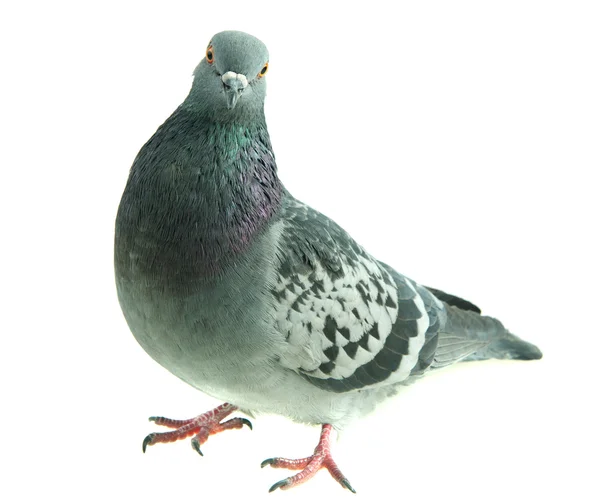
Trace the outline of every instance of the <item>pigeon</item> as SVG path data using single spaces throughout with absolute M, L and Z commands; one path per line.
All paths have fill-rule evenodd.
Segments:
M 537 360 L 543 355 L 538 348 L 510 333 L 497 319 L 482 315 L 480 309 L 470 302 L 436 289 L 422 286 L 371 255 L 335 222 L 292 196 L 279 179 L 264 112 L 269 55 L 266 47 L 259 39 L 240 31 L 226 31 L 213 35 L 197 68 L 189 95 L 140 150 L 133 163 L 116 217 L 114 259 L 117 294 L 126 322 L 140 345 L 156 362 L 193 387 L 225 403 L 188 421 L 151 416 L 150 420 L 172 430 L 148 435 L 143 442 L 144 453 L 149 445 L 192 437 L 192 446 L 199 454 L 208 437 L 222 431 L 252 426 L 248 418 L 228 417 L 237 410 L 249 415 L 278 414 L 298 422 L 321 426 L 321 435 L 313 454 L 301 459 L 269 458 L 260 465 L 289 469 L 298 472 L 274 484 L 270 490 L 295 488 L 324 467 L 341 486 L 356 492 L 331 457 L 331 433 L 374 410 L 377 405 L 395 395 L 398 390 L 433 371 L 461 361 L 491 359 Z

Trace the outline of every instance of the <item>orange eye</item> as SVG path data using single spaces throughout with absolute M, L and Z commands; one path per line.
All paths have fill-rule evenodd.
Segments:
M 207 48 L 206 53 L 206 59 L 209 64 L 212 64 L 214 61 L 214 54 L 212 45 L 211 45 Z
M 263 67 L 259 73 L 257 77 L 260 78 L 264 76 L 267 73 L 269 64 L 268 65 L 268 61 Z

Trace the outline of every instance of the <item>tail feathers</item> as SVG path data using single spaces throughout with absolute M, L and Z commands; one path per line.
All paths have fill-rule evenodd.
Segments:
M 504 334 L 492 340 L 490 344 L 466 357 L 463 361 L 473 361 L 491 359 L 505 359 L 528 360 L 534 360 L 541 359 L 543 355 L 539 348 L 532 344 L 523 340 L 506 331 Z
M 507 331 L 499 321 L 493 318 L 481 315 L 471 310 L 465 310 L 445 303 L 447 319 L 443 330 L 439 332 L 438 344 L 432 365 L 433 368 L 439 368 L 460 361 L 472 361 L 492 359 L 506 359 L 533 360 L 542 358 L 542 353 L 536 346 L 521 339 Z

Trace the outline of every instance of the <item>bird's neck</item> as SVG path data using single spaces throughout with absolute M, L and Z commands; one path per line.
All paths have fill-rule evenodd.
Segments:
M 147 253 L 147 263 L 175 269 L 166 273 L 187 276 L 216 275 L 228 260 L 234 259 L 247 249 L 278 211 L 283 195 L 283 187 L 277 176 L 276 166 L 264 120 L 248 124 L 209 122 L 191 112 L 180 109 L 171 116 L 141 150 L 133 165 L 118 217 L 131 235 L 136 233 L 138 240 L 136 253 Z

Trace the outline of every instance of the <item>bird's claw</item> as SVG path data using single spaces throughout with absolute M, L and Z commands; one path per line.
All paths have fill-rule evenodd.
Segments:
M 265 467 L 273 464 L 275 460 L 275 458 L 268 458 L 261 462 L 261 468 L 263 468 Z
M 332 425 L 328 424 L 323 424 L 320 440 L 312 455 L 305 458 L 291 459 L 278 457 L 265 459 L 261 464 L 261 468 L 268 466 L 293 470 L 299 470 L 295 475 L 279 481 L 270 488 L 269 493 L 279 488 L 286 490 L 306 482 L 312 478 L 321 468 L 325 468 L 335 480 L 344 488 L 356 494 L 356 492 L 332 458 L 330 451 L 330 436 L 332 429 Z
M 270 489 L 269 488 L 269 493 L 273 492 L 274 491 L 279 488 L 283 488 L 282 489 L 289 484 L 289 478 L 287 478 L 279 481 L 272 485 Z
M 349 490 L 353 493 L 356 494 L 356 490 L 352 487 L 348 480 L 348 479 L 345 479 L 345 478 L 340 481 L 341 485 L 348 489 Z
M 143 447 L 143 453 L 147 452 L 146 451 L 147 446 L 151 444 L 154 438 L 154 434 L 152 433 L 144 437 L 142 449 Z
M 252 424 L 248 419 L 244 418 L 240 418 L 243 424 L 248 426 L 250 430 L 253 430 L 253 428 Z
M 191 441 L 192 448 L 200 455 L 203 456 L 203 454 L 200 448 L 200 443 L 198 439 L 197 438 L 193 438 Z

